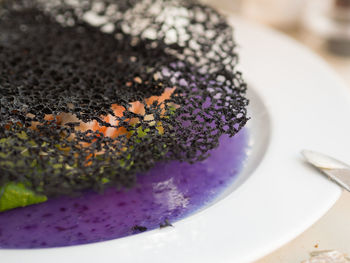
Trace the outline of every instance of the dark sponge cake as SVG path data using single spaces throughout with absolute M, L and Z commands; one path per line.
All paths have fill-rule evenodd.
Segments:
M 244 96 L 246 87 L 240 72 L 236 71 L 237 56 L 231 29 L 222 16 L 212 9 L 192 1 L 141 1 L 107 0 L 103 1 L 85 0 L 66 1 L 22 0 L 3 0 L 0 5 L 0 186 L 4 186 L 10 182 L 20 182 L 36 192 L 48 196 L 76 193 L 88 189 L 103 190 L 106 186 L 131 187 L 134 183 L 136 173 L 147 171 L 158 162 L 175 159 L 192 163 L 206 158 L 210 149 L 216 148 L 221 134 L 235 135 L 247 122 L 246 109 L 248 102 Z M 105 136 L 101 130 L 78 129 L 78 125 L 95 121 L 101 127 L 126 130 L 116 137 Z M 161 102 L 156 100 L 149 104 L 147 100 L 153 96 L 162 96 L 167 89 L 173 89 L 172 94 Z M 137 101 L 143 105 L 144 111 L 133 112 L 131 104 Z M 69 114 L 76 119 L 63 123 L 59 121 L 61 114 Z M 125 110 L 118 117 L 111 105 L 119 105 Z M 114 116 L 115 122 L 107 122 L 104 116 Z

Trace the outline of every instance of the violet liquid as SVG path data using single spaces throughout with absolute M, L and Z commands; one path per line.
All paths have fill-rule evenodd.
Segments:
M 159 164 L 147 173 L 138 176 L 138 183 L 135 188 L 125 191 L 117 191 L 113 189 L 106 190 L 104 194 L 91 193 L 75 198 L 64 197 L 48 201 L 44 203 L 0 213 L 0 248 L 41 248 L 66 246 L 90 243 L 114 239 L 158 228 L 165 222 L 175 223 L 185 217 L 189 216 L 212 202 L 229 186 L 240 172 L 246 157 L 247 147 L 247 130 L 243 129 L 233 137 L 222 136 L 219 147 L 211 151 L 210 157 L 204 161 L 193 164 L 183 163 L 175 161 Z

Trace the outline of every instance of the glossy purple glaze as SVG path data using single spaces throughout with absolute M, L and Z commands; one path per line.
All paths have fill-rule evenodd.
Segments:
M 219 147 L 211 152 L 211 156 L 204 161 L 193 164 L 174 162 L 160 164 L 147 173 L 139 176 L 137 187 L 127 191 L 118 192 L 111 188 L 102 195 L 95 193 L 89 193 L 77 198 L 61 198 L 49 201 L 45 203 L 24 208 L 17 209 L 0 214 L 0 248 L 28 248 L 53 247 L 75 245 L 114 239 L 141 232 L 145 226 L 148 230 L 158 228 L 166 219 L 173 223 L 193 213 L 213 201 L 233 180 L 239 172 L 246 157 L 247 143 L 247 131 L 244 129 L 231 139 L 224 135 L 221 139 Z

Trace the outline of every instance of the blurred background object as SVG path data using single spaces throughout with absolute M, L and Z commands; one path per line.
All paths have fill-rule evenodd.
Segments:
M 202 0 L 203 2 L 223 11 L 241 16 L 249 20 L 272 27 L 287 34 L 312 49 L 324 58 L 343 78 L 350 86 L 350 0 Z
M 270 26 L 283 31 L 297 38 L 304 43 L 324 49 L 326 52 L 343 57 L 350 57 L 350 0 L 255 0 L 202 0 L 206 3 L 210 4 L 216 8 L 238 14 L 250 20 Z
M 217 9 L 220 9 L 225 10 L 228 12 L 236 13 L 240 13 L 241 11 L 242 5 L 245 0 L 198 0 L 201 2 L 212 6 Z
M 302 10 L 305 4 L 306 0 L 244 0 L 241 11 L 242 15 L 248 18 L 256 21 L 262 23 L 281 29 L 289 29 L 298 26 L 299 21 L 302 13 Z
M 342 56 L 350 56 L 350 0 L 330 0 L 326 1 L 314 0 L 308 0 L 306 6 L 303 18 L 303 23 L 305 30 L 309 31 L 324 41 L 324 47 L 333 53 Z

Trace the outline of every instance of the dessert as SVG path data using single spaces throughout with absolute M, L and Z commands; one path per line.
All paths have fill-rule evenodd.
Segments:
M 220 15 L 209 7 L 190 1 L 124 1 L 120 0 L 108 1 L 89 0 L 85 1 L 3 0 L 0 4 L 0 211 L 4 224 L 11 224 L 4 219 L 21 209 L 36 209 L 56 200 L 73 197 L 80 198 L 90 192 L 105 193 L 116 190 L 135 189 L 149 171 L 171 162 L 186 163 L 192 166 L 207 159 L 213 150 L 219 146 L 219 139 L 237 134 L 248 120 L 246 113 L 247 100 L 244 96 L 246 87 L 241 75 L 235 68 L 237 57 L 231 29 Z M 142 225 L 138 224 L 132 230 L 144 229 Z M 44 203 L 26 208 L 21 207 Z

